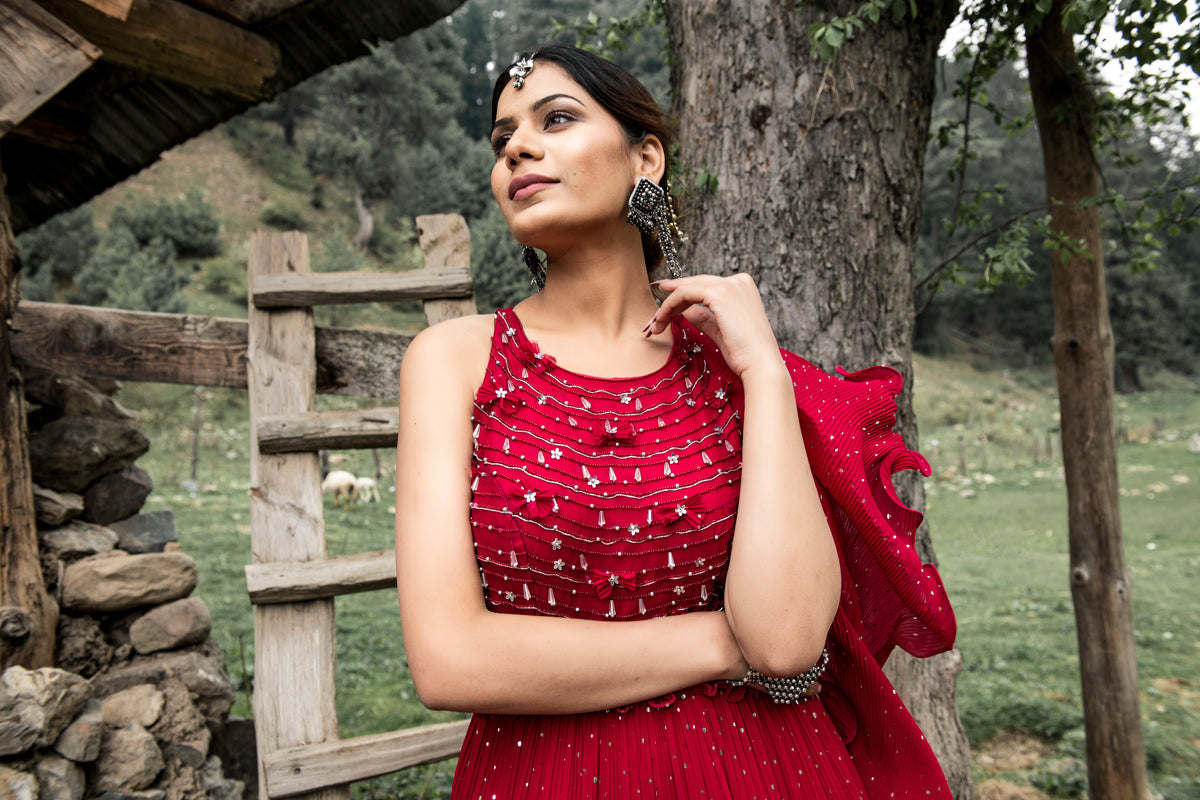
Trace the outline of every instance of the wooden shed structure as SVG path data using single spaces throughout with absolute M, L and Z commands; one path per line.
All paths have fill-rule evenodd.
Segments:
M 14 235 L 75 207 L 155 161 L 165 151 L 332 65 L 366 54 L 369 44 L 399 38 L 449 15 L 463 0 L 0 0 L 0 671 L 14 664 L 34 668 L 53 664 L 57 607 L 45 590 L 38 551 L 21 363 L 51 363 L 83 374 L 250 388 L 254 406 L 254 306 L 251 322 L 20 303 L 20 273 Z M 355 301 L 362 288 L 316 286 L 323 299 L 296 301 L 294 296 L 280 313 L 308 313 L 309 390 L 381 396 L 369 366 L 356 365 L 355 348 L 386 349 L 368 340 L 382 336 L 395 346 L 400 334 L 311 329 L 311 312 L 290 311 L 293 306 Z M 460 220 L 428 217 L 421 232 L 428 268 L 423 275 L 396 276 L 395 285 L 371 286 L 373 299 L 461 296 L 470 294 L 463 247 L 465 229 Z M 283 263 L 288 271 L 307 271 L 306 243 L 285 237 L 251 243 L 262 265 Z M 270 297 L 291 275 L 257 277 L 258 305 L 272 307 Z M 428 316 L 460 311 L 461 301 L 429 300 Z M 121 349 L 136 341 L 139 361 L 130 373 Z M 326 760 L 354 762 L 353 747 L 333 749 Z M 329 798 L 348 797 L 345 785 L 316 793 Z M 341 779 L 353 781 L 376 767 L 357 767 Z M 282 788 L 274 796 L 301 794 L 314 789 Z M 382 434 L 350 432 L 371 442 Z M 279 776 L 295 772 L 293 767 L 276 765 Z M 358 575 L 363 586 L 381 580 Z M 277 597 L 254 602 L 287 603 Z

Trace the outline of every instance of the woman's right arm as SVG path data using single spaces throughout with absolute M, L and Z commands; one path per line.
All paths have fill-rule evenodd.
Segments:
M 432 708 L 488 713 L 573 713 L 604 709 L 644 700 L 700 682 L 741 677 L 747 668 L 722 612 L 703 612 L 639 621 L 606 622 L 494 613 L 485 608 L 469 522 L 473 399 L 487 361 L 488 339 L 479 318 L 466 318 L 431 327 L 416 337 L 405 354 L 400 375 L 396 505 L 396 561 L 404 645 L 414 684 L 423 703 Z

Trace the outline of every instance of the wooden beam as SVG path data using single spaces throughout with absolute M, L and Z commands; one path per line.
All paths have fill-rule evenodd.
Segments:
M 326 449 L 357 449 L 392 448 L 396 446 L 398 430 L 398 409 L 394 406 L 369 409 L 355 409 L 266 416 L 260 419 L 257 432 L 260 451 L 264 453 L 311 452 Z
M 0 7 L 0 137 L 12 129 L 89 67 L 101 54 L 100 50 L 58 19 L 30 0 L 6 0 Z
M 256 308 L 304 307 L 365 302 L 387 302 L 412 299 L 471 296 L 472 286 L 469 268 L 460 266 L 433 271 L 420 270 L 392 273 L 370 272 L 336 272 L 299 274 L 293 273 L 265 276 L 260 279 L 251 297 Z
M 359 737 L 338 742 L 286 748 L 264 756 L 263 763 L 267 798 L 279 798 L 293 796 L 336 782 L 361 780 L 386 774 L 402 769 L 449 758 L 458 754 L 467 731 L 468 721 L 463 720 L 380 734 Z
M 143 312 L 21 301 L 12 320 L 12 352 L 15 361 L 75 375 L 126 380 L 246 388 L 247 321 L 235 319 Z M 334 328 L 317 328 L 318 392 L 365 397 L 396 397 L 400 360 L 414 334 L 399 331 Z
M 265 20 L 273 19 L 295 8 L 310 2 L 310 0 L 191 0 L 191 4 L 209 11 L 217 15 L 249 27 Z
M 249 100 L 263 100 L 273 95 L 272 80 L 279 71 L 281 59 L 277 45 L 272 41 L 248 30 L 174 0 L 133 0 L 125 20 L 115 19 L 77 0 L 38 0 L 42 6 L 103 50 L 103 61 L 143 71 L 167 80 L 203 90 L 225 93 Z
M 309 562 L 280 562 L 251 564 L 244 568 L 251 604 L 264 604 L 302 602 L 347 594 L 384 589 L 395 589 L 397 576 L 394 550 L 384 550 Z
M 119 20 L 125 20 L 128 16 L 134 0 L 79 0 L 94 9 L 104 14 L 109 17 Z

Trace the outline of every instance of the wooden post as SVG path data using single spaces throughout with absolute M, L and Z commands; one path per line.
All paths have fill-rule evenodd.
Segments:
M 35 668 L 52 665 L 59 608 L 46 591 L 41 572 L 28 447 L 28 436 L 22 376 L 12 362 L 9 325 L 20 296 L 20 278 L 3 173 L 0 168 L 0 338 L 0 474 L 4 477 L 0 491 L 0 621 L 0 672 L 13 665 Z
M 419 244 L 425 257 L 425 271 L 438 271 L 451 267 L 470 266 L 470 234 L 464 218 L 458 214 L 420 215 L 416 219 L 419 235 Z M 478 313 L 473 295 L 459 299 L 430 299 L 423 302 L 428 326 L 446 319 Z
M 260 768 L 260 797 L 267 798 L 270 789 L 260 766 L 268 754 L 290 746 L 331 741 L 340 739 L 334 699 L 335 637 L 333 599 L 255 607 L 255 680 L 254 705 Z M 252 436 L 250 489 L 253 563 L 304 562 L 326 557 L 320 466 L 315 452 L 263 456 Z M 258 310 L 250 303 L 248 381 L 252 432 L 263 416 L 315 410 L 316 355 L 312 309 Z M 269 234 L 258 232 L 251 238 L 249 262 L 250 296 L 257 276 L 309 272 L 308 239 L 300 233 Z M 349 786 L 342 785 L 299 796 L 315 800 L 350 800 Z
M 190 481 L 198 486 L 198 475 L 199 445 L 201 425 L 201 403 L 204 389 L 197 385 L 194 389 L 193 402 L 193 414 L 191 426 L 191 452 Z
M 958 461 L 958 465 L 960 477 L 966 476 L 967 472 L 964 437 L 960 434 L 957 438 Z

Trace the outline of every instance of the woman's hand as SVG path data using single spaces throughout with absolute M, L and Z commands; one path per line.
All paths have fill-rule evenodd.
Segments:
M 660 333 L 668 328 L 675 317 L 681 315 L 715 341 L 729 367 L 744 380 L 748 371 L 757 366 L 781 368 L 782 363 L 777 342 L 766 315 L 757 286 L 749 275 L 741 273 L 726 277 L 703 275 L 661 281 L 657 284 L 669 294 L 644 330 L 647 336 Z

